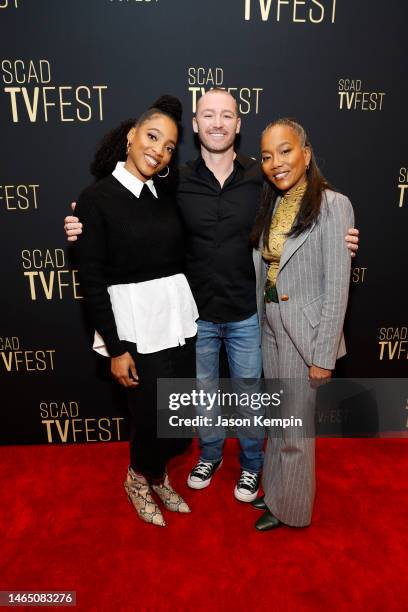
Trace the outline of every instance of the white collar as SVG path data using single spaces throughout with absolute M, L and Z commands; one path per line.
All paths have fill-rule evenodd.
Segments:
M 134 195 L 139 199 L 143 186 L 146 185 L 157 199 L 158 197 L 152 178 L 144 182 L 142 181 L 127 170 L 126 170 L 124 166 L 125 162 L 119 161 L 116 165 L 115 169 L 112 174 L 120 183 Z

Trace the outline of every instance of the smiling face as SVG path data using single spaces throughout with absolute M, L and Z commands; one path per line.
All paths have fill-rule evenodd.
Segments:
M 196 115 L 193 119 L 193 129 L 198 135 L 201 145 L 208 151 L 212 153 L 222 153 L 233 147 L 236 135 L 240 130 L 240 119 L 238 115 L 236 102 L 232 96 L 227 92 L 210 90 L 200 98 L 197 104 L 197 110 Z
M 277 187 L 277 189 L 284 193 L 298 186 L 306 181 L 306 169 L 310 162 L 311 156 L 311 151 L 309 147 L 302 144 L 298 135 L 290 126 L 286 125 L 275 124 L 264 132 L 261 143 L 262 167 L 264 173 L 271 183 Z
M 165 168 L 170 161 L 175 150 L 178 133 L 177 127 L 174 121 L 166 115 L 160 114 L 155 114 L 139 125 L 137 125 L 130 130 L 127 136 L 129 145 L 125 167 L 126 169 L 144 182 Z

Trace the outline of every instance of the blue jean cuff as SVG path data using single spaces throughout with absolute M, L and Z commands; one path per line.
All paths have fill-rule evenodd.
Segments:
M 262 465 L 258 468 L 260 469 L 255 469 L 252 467 L 248 467 L 242 464 L 241 465 L 241 470 L 243 470 L 256 474 L 260 474 L 260 473 L 262 469 Z
M 222 455 L 217 459 L 212 459 L 214 458 L 208 459 L 210 458 L 204 458 L 200 456 L 199 461 L 199 462 L 203 462 L 210 463 L 214 464 L 222 460 Z

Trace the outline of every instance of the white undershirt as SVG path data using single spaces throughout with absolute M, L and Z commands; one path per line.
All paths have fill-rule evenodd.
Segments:
M 108 286 L 108 292 L 110 297 L 119 339 L 136 343 L 138 352 L 143 353 L 151 353 L 185 344 L 185 340 L 196 335 L 197 331 L 197 326 L 195 322 L 198 317 L 198 310 L 185 275 L 180 273 L 175 275 L 138 283 L 133 283 Z M 124 162 L 118 162 L 112 175 L 138 199 L 145 183 L 156 198 L 158 197 L 153 181 L 149 180 L 144 183 L 124 168 Z M 93 350 L 105 356 L 109 356 L 102 337 L 95 331 Z

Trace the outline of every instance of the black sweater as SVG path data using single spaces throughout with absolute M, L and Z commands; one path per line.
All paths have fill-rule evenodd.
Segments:
M 145 185 L 138 199 L 116 179 L 110 175 L 84 190 L 78 200 L 76 211 L 83 224 L 83 234 L 75 245 L 82 291 L 95 329 L 100 333 L 111 356 L 114 357 L 123 354 L 126 350 L 118 335 L 107 287 L 116 284 L 136 283 L 173 275 L 184 271 L 184 236 L 175 200 L 172 194 L 163 192 L 156 186 L 159 198 L 155 197 Z

